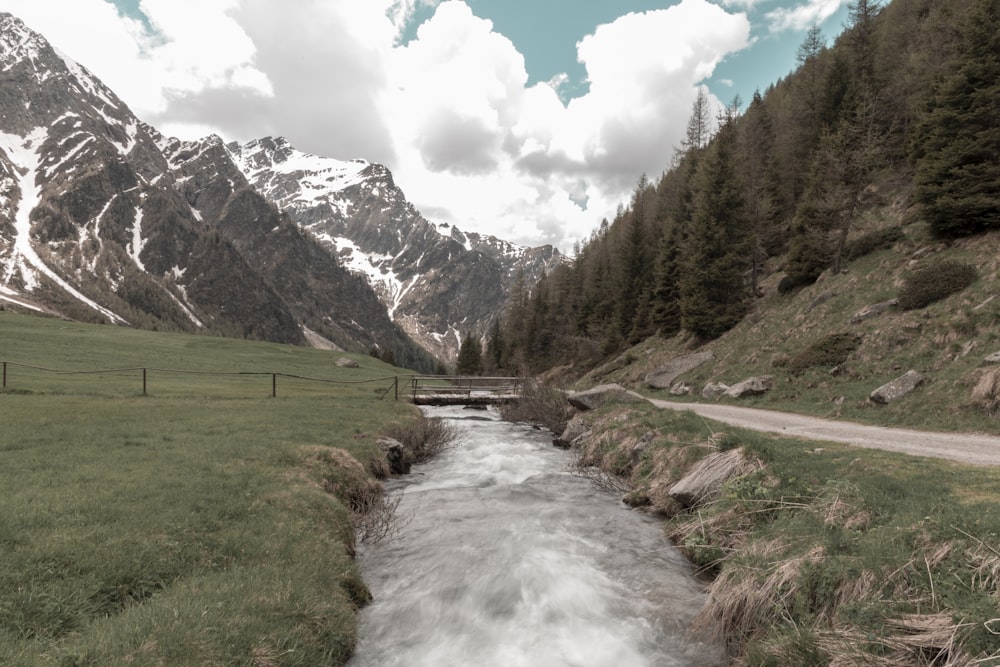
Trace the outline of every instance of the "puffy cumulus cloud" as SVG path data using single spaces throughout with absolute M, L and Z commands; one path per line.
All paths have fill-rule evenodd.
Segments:
M 552 243 L 566 250 L 588 234 L 626 200 L 641 172 L 655 177 L 669 164 L 682 137 L 698 87 L 724 57 L 748 45 L 749 26 L 744 13 L 731 13 L 707 0 L 684 0 L 672 8 L 624 16 L 579 41 L 578 56 L 588 72 L 589 92 L 566 103 L 557 94 L 562 77 L 528 86 L 524 59 L 515 46 L 461 0 L 309 0 L 281 3 L 263 0 L 142 0 L 143 22 L 121 15 L 108 0 L 0 0 L 0 9 L 14 12 L 113 87 L 140 117 L 169 134 L 190 138 L 216 133 L 228 140 L 246 140 L 267 135 L 282 135 L 302 150 L 339 159 L 362 158 L 387 164 L 413 204 L 432 219 L 529 245 Z M 401 43 L 401 34 L 434 9 L 407 44 Z M 728 6 L 750 7 L 748 0 L 725 0 Z
M 820 24 L 835 14 L 848 0 L 809 0 L 804 3 L 790 8 L 780 7 L 767 12 L 766 16 L 771 30 L 776 32 L 788 30 L 804 30 L 815 24 Z
M 482 174 L 496 168 L 501 160 L 506 134 L 517 116 L 527 77 L 523 58 L 508 39 L 493 31 L 492 22 L 475 17 L 466 3 L 453 0 L 440 5 L 432 18 L 419 27 L 416 36 L 408 45 L 397 47 L 391 57 L 391 81 L 383 101 L 383 108 L 398 148 L 418 150 L 423 165 L 435 172 L 452 171 L 462 174 Z
M 524 243 L 552 243 L 566 249 L 587 235 L 627 197 L 641 173 L 658 174 L 668 166 L 683 135 L 698 86 L 725 56 L 748 45 L 750 25 L 744 14 L 732 14 L 705 0 L 688 0 L 668 9 L 623 16 L 580 41 L 577 54 L 587 70 L 590 92 L 564 105 L 557 92 L 558 80 L 527 86 L 523 57 L 488 21 L 475 17 L 466 3 L 452 0 L 442 3 L 410 44 L 393 51 L 389 88 L 383 103 L 400 157 L 396 176 L 416 206 L 464 229 L 484 231 Z
M 745 14 L 730 14 L 718 6 L 701 0 L 685 0 L 678 5 L 667 9 L 623 16 L 611 24 L 598 27 L 594 34 L 583 39 L 579 45 L 579 56 L 586 68 L 591 86 L 589 95 L 570 103 L 571 127 L 588 129 L 591 134 L 582 141 L 577 137 L 574 143 L 584 147 L 588 171 L 605 179 L 627 178 L 623 172 L 632 165 L 632 183 L 642 171 L 656 173 L 667 164 L 682 135 L 700 82 L 709 76 L 726 55 L 749 45 L 750 25 Z
M 170 113 L 198 114 L 220 127 L 233 127 L 237 123 L 249 131 L 229 138 L 243 140 L 266 135 L 281 135 L 303 150 L 340 159 L 362 157 L 392 165 L 396 154 L 376 102 L 387 82 L 385 68 L 397 32 L 387 14 L 391 0 L 298 0 L 294 3 L 277 3 L 272 0 L 241 0 L 231 14 L 256 45 L 255 65 L 271 79 L 274 94 L 265 100 L 247 100 L 234 92 L 226 104 L 217 107 L 202 105 L 198 96 L 176 97 Z M 234 105 L 243 109 L 234 120 L 229 113 Z
M 400 39 L 413 20 L 418 8 L 432 8 L 440 4 L 441 0 L 390 0 L 384 12 L 392 22 L 396 32 L 397 39 Z

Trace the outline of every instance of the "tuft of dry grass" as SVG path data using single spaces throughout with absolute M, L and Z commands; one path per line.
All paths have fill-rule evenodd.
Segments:
M 792 600 L 798 592 L 801 579 L 800 574 L 805 564 L 823 561 L 825 554 L 823 547 L 815 547 L 802 555 L 780 560 L 773 559 L 785 547 L 775 540 L 748 545 L 744 551 L 757 566 L 750 572 L 747 565 L 730 564 L 710 586 L 708 600 L 696 618 L 694 626 L 697 631 L 720 633 L 738 648 L 762 630 L 781 623 L 791 617 L 789 611 Z M 767 563 L 766 570 L 757 569 L 761 563 Z

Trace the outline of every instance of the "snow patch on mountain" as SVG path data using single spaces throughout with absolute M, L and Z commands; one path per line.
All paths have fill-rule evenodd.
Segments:
M 17 184 L 20 191 L 20 197 L 14 217 L 15 237 L 9 255 L 6 259 L 7 270 L 3 282 L 9 285 L 16 270 L 29 292 L 39 287 L 38 273 L 42 274 L 57 284 L 64 290 L 78 300 L 107 317 L 114 323 L 127 324 L 126 320 L 82 294 L 62 278 L 42 260 L 31 243 L 31 213 L 40 200 L 40 186 L 36 183 L 42 157 L 40 150 L 48 135 L 48 129 L 40 126 L 23 137 L 0 132 L 0 148 L 5 152 L 17 175 Z

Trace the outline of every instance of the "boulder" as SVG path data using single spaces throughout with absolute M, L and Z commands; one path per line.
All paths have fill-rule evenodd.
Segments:
M 695 464 L 689 473 L 669 489 L 668 495 L 686 508 L 701 505 L 719 496 L 723 486 L 728 480 L 747 474 L 757 467 L 744 456 L 742 448 L 738 448 L 711 454 Z
M 590 434 L 591 430 L 589 426 L 579 414 L 570 420 L 562 434 L 553 440 L 553 445 L 562 448 L 569 448 L 573 446 L 576 441 Z
M 729 390 L 729 386 L 722 383 L 709 382 L 703 389 L 701 393 L 701 397 L 708 399 L 715 399 L 720 397 L 723 395 Z
M 400 442 L 392 438 L 384 437 L 378 439 L 376 443 L 386 456 L 389 464 L 391 474 L 409 474 L 411 468 L 413 457 L 411 452 Z
M 891 299 L 891 300 L 869 305 L 858 312 L 851 318 L 851 323 L 858 323 L 876 317 L 898 305 L 898 299 Z
M 678 382 L 671 387 L 669 394 L 675 396 L 680 396 L 689 395 L 693 388 L 686 383 L 682 382 Z
M 755 396 L 765 394 L 773 388 L 773 376 L 767 376 L 751 377 L 730 387 L 723 395 L 733 398 L 741 398 L 745 396 Z
M 589 411 L 610 403 L 632 403 L 645 400 L 629 392 L 619 384 L 613 383 L 596 386 L 588 390 L 569 394 L 567 398 L 570 404 L 577 409 L 583 411 Z
M 989 364 L 1000 364 L 1000 351 L 999 351 L 984 357 L 984 363 Z
M 336 366 L 342 368 L 359 368 L 360 364 L 356 361 L 350 358 L 342 357 L 336 361 Z
M 925 377 L 916 371 L 911 369 L 902 376 L 883 385 L 872 392 L 869 397 L 872 402 L 883 404 L 887 404 L 905 396 L 925 381 Z
M 668 389 L 680 375 L 691 370 L 704 363 L 713 359 L 714 355 L 710 349 L 700 352 L 676 357 L 647 375 L 645 381 L 650 387 L 660 389 Z

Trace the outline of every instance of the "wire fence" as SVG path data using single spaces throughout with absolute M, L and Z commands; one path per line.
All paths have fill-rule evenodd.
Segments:
M 399 376 L 392 376 L 358 379 L 316 377 L 295 373 L 276 371 L 223 371 L 144 367 L 105 368 L 80 370 L 56 369 L 10 361 L 2 361 L 2 379 L 0 390 L 9 393 L 46 393 L 135 394 L 146 396 L 153 394 L 219 395 L 229 397 L 262 396 L 279 397 L 279 384 L 283 395 L 302 395 L 328 392 L 330 387 L 345 387 L 371 384 L 381 400 L 390 397 L 398 400 L 401 383 Z

